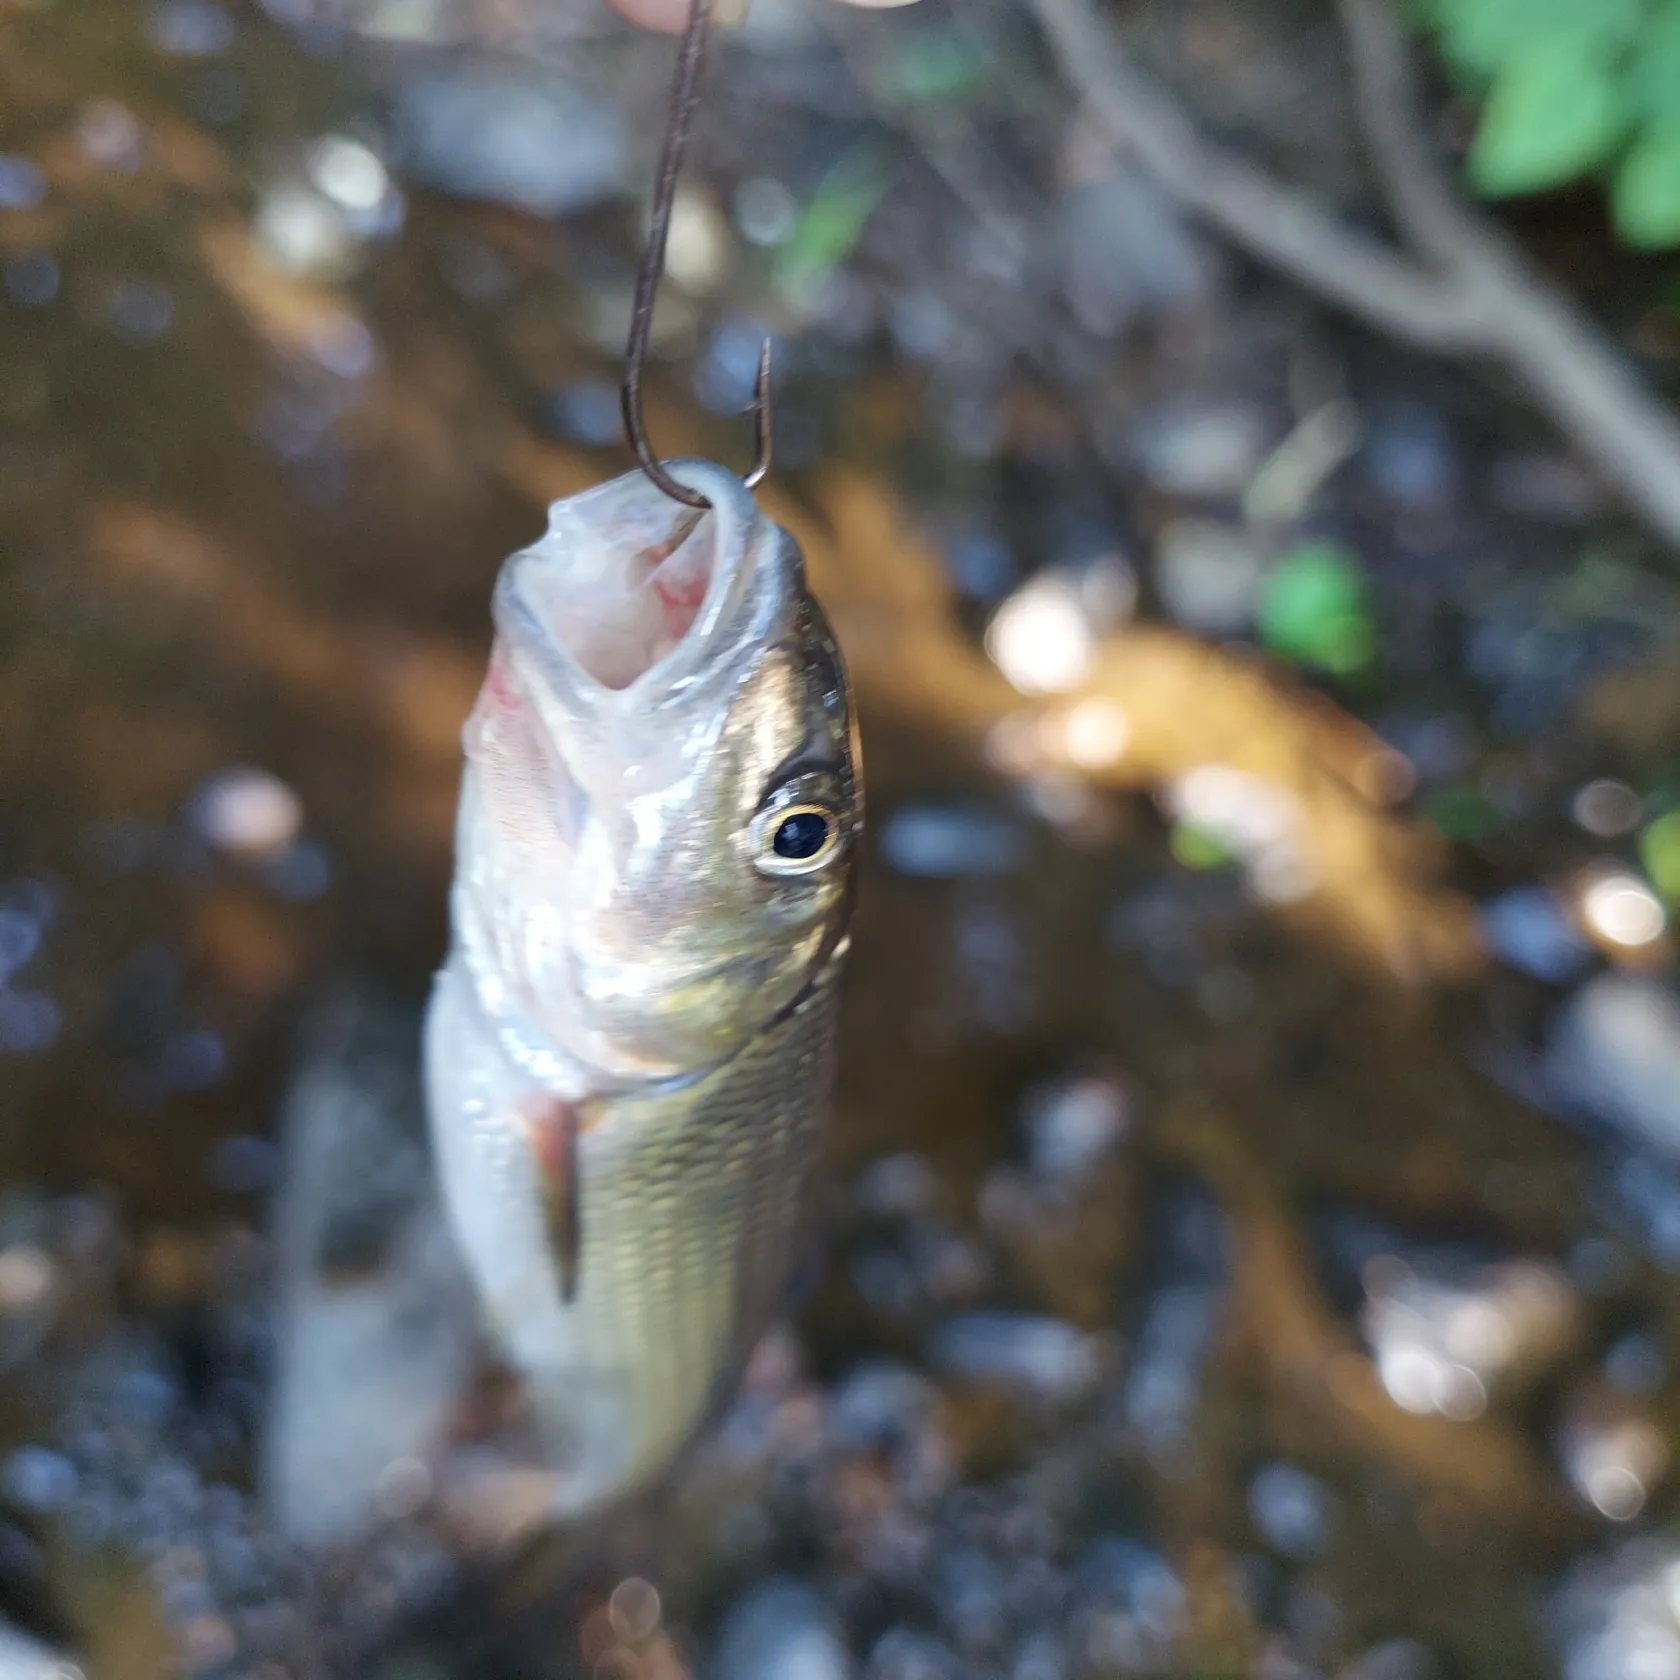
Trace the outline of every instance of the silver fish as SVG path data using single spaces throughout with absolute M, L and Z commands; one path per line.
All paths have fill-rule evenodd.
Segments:
M 506 564 L 494 595 L 495 641 L 486 681 L 466 728 L 450 952 L 434 984 L 424 1039 L 427 1098 L 443 1193 L 495 1341 L 526 1382 L 555 1477 L 554 1516 L 574 1518 L 657 1480 L 731 1391 L 743 1360 L 781 1301 L 832 1090 L 838 977 L 844 959 L 862 806 L 852 706 L 842 663 L 791 536 L 764 518 L 740 480 L 711 464 L 680 462 L 671 472 L 711 501 L 704 515 L 680 507 L 638 472 L 551 508 L 548 535 Z

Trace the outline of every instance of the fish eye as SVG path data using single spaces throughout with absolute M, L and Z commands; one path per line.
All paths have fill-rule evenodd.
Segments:
M 789 877 L 810 875 L 824 868 L 838 853 L 844 833 L 838 813 L 820 801 L 796 798 L 772 803 L 753 820 L 751 839 L 754 865 L 764 874 Z

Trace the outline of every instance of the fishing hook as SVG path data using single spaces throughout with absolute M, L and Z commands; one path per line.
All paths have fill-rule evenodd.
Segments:
M 642 378 L 648 354 L 657 292 L 664 270 L 669 229 L 678 180 L 697 101 L 697 80 L 711 21 L 714 0 L 695 0 L 682 36 L 668 119 L 657 172 L 649 239 L 636 281 L 621 405 L 628 440 L 644 473 L 668 496 L 692 508 L 705 509 L 712 505 L 705 496 L 677 482 L 666 470 L 653 449 L 647 433 L 642 402 Z M 770 472 L 773 450 L 773 426 L 770 391 L 772 344 L 767 336 L 762 347 L 755 381 L 753 405 L 757 461 L 744 483 L 754 489 Z

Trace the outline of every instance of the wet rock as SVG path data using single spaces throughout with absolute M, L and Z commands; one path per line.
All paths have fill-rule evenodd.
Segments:
M 296 793 L 277 777 L 258 768 L 241 766 L 222 771 L 203 783 L 189 799 L 186 812 L 188 823 L 208 843 L 221 851 L 240 856 L 267 856 L 283 850 L 295 840 L 303 823 L 303 807 Z
M 1123 1140 L 1130 1127 L 1131 1097 L 1123 1083 L 1113 1075 L 1092 1073 L 1072 1075 L 1040 1084 L 1028 1091 L 1022 1104 L 1022 1124 L 1028 1161 L 1034 1176 L 1049 1183 L 1070 1186 L 1087 1174 Z
M 1025 865 L 1028 839 L 1020 822 L 979 806 L 922 804 L 899 806 L 880 824 L 878 844 L 884 860 L 899 874 L 925 879 L 1012 874 Z
M 413 177 L 441 191 L 548 215 L 565 214 L 615 196 L 622 190 L 629 161 L 628 134 L 618 109 L 580 86 L 547 73 L 490 63 L 462 64 L 458 68 L 415 75 L 396 91 L 395 114 L 403 164 Z
M 1626 784 L 1611 778 L 1597 778 L 1583 785 L 1576 793 L 1571 803 L 1571 816 L 1579 827 L 1598 838 L 1609 839 L 1626 835 L 1638 827 L 1644 814 L 1642 802 L 1638 794 Z
M 1639 1516 L 1665 1476 L 1671 1459 L 1667 1438 L 1642 1401 L 1600 1380 L 1577 1389 L 1567 1401 L 1558 1436 L 1558 1455 L 1571 1485 L 1587 1506 L 1613 1522 L 1629 1522 Z
M 775 1579 L 761 1584 L 736 1603 L 726 1615 L 712 1655 L 703 1672 L 712 1680 L 848 1680 L 855 1670 L 822 1599 L 811 1588 L 789 1579 Z
M 1265 425 L 1260 415 L 1246 404 L 1234 403 L 1176 404 L 1147 417 L 1138 428 L 1134 446 L 1145 473 L 1156 489 L 1183 497 L 1210 500 L 1238 495 L 1249 482 L 1258 466 L 1266 444 Z
M 957 1680 L 966 1672 L 956 1653 L 938 1639 L 903 1628 L 893 1628 L 884 1633 L 871 1650 L 864 1671 L 863 1680 Z
M 281 1184 L 275 1223 L 277 1379 L 263 1443 L 263 1476 L 276 1516 L 286 1533 L 314 1547 L 346 1542 L 386 1511 L 393 1466 L 424 1465 L 433 1457 L 470 1374 L 475 1324 L 471 1292 L 434 1194 L 416 1075 L 416 1022 L 378 1000 L 349 991 L 328 1005 L 283 1114 Z
M 1330 1537 L 1331 1501 L 1327 1488 L 1316 1478 L 1288 1463 L 1273 1463 L 1262 1468 L 1251 1481 L 1249 1492 L 1249 1510 L 1256 1527 L 1268 1544 L 1288 1558 L 1302 1562 L 1322 1553 Z
M 1098 1674 L 1150 1672 L 1167 1662 L 1186 1621 L 1187 1597 L 1183 1584 L 1162 1555 L 1134 1540 L 1105 1536 L 1092 1542 L 1076 1565 L 1075 1611 L 1073 1618 L 1073 1650 Z
M 1581 973 L 1591 959 L 1591 948 L 1573 924 L 1552 892 L 1540 886 L 1515 887 L 1483 907 L 1478 918 L 1483 941 L 1488 949 L 1506 963 L 1534 977 L 1555 984 L 1564 984 Z
M 1132 1339 L 1129 1367 L 1111 1405 L 1110 1422 L 1157 1465 L 1171 1459 L 1191 1437 L 1206 1363 L 1229 1281 L 1228 1226 L 1218 1206 L 1202 1192 L 1176 1194 L 1157 1210 L 1157 1223 L 1148 1258 L 1162 1282 L 1147 1296 Z
M 1670 1160 L 1680 1161 L 1680 1000 L 1670 988 L 1648 978 L 1611 972 L 1594 978 L 1579 990 L 1558 1014 L 1550 1039 L 1546 1063 L 1553 1085 L 1566 1097 L 1635 1142 L 1657 1150 Z
M 1229 636 L 1246 631 L 1252 622 L 1264 575 L 1263 561 L 1245 535 L 1235 528 L 1199 519 L 1175 520 L 1161 532 L 1155 563 L 1155 585 L 1167 612 L 1183 627 L 1208 636 Z
M 1365 468 L 1372 482 L 1389 501 L 1409 512 L 1437 511 L 1455 500 L 1461 484 L 1461 467 L 1450 430 L 1443 417 L 1431 410 L 1410 405 L 1381 416 L 1372 427 L 1365 446 Z
M 1095 1386 L 1102 1368 L 1098 1340 L 1057 1319 L 1002 1312 L 973 1312 L 947 1320 L 934 1331 L 929 1343 L 929 1358 L 936 1368 L 958 1380 L 1000 1386 L 1032 1399 L 1055 1405 L 1079 1400 Z
M 861 1172 L 854 1187 L 853 1200 L 857 1211 L 867 1217 L 881 1220 L 906 1219 L 931 1212 L 937 1200 L 939 1187 L 938 1175 L 925 1157 L 912 1154 L 898 1154 L 878 1158 Z
M 1570 1349 L 1579 1330 L 1579 1300 L 1565 1273 L 1549 1263 L 1523 1259 L 1482 1266 L 1444 1254 L 1401 1256 L 1390 1252 L 1369 1260 L 1361 1270 L 1367 1297 L 1361 1321 L 1380 1379 L 1392 1400 L 1405 1410 L 1464 1419 L 1481 1415 L 1496 1392 L 1517 1390 Z
M 1337 1672 L 1336 1680 L 1441 1680 L 1443 1670 L 1440 1662 L 1429 1648 L 1417 1640 L 1401 1638 L 1387 1641 L 1369 1648 Z
M 1671 1680 L 1680 1676 L 1680 1553 L 1671 1540 L 1652 1537 L 1633 1540 L 1611 1554 L 1584 1559 L 1573 1566 L 1550 1604 L 1548 1618 L 1560 1653 L 1565 1680 Z
M 1036 575 L 1000 606 L 986 632 L 986 648 L 997 667 L 1018 691 L 1032 695 L 1067 691 L 1077 687 L 1087 675 L 1095 654 L 1096 631 L 1077 579 L 1058 569 Z
M 1058 214 L 1055 236 L 1060 254 L 1063 291 L 1076 318 L 1086 330 L 1104 339 L 1112 338 L 1134 319 L 1190 305 L 1206 290 L 1208 278 L 1201 250 L 1171 206 L 1141 173 L 1122 166 L 1103 178 L 1077 184 L 1066 193 Z

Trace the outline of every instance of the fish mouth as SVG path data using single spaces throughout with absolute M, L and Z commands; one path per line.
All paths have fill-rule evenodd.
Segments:
M 555 695 L 581 708 L 642 704 L 727 658 L 727 651 L 761 632 L 781 590 L 767 587 L 762 556 L 765 523 L 743 481 L 708 461 L 667 462 L 671 477 L 706 496 L 711 506 L 695 510 L 671 499 L 639 471 L 552 507 L 546 536 L 511 559 L 498 585 L 494 608 L 498 629 L 537 662 Z

